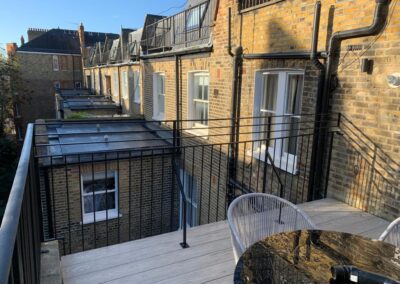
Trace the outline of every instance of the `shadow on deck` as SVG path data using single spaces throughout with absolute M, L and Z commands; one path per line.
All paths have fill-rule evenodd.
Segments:
M 180 231 L 174 232 L 139 240 L 69 255 L 62 257 L 62 272 L 64 283 L 215 283 L 232 283 L 233 274 L 235 266 L 227 222 L 224 221 L 188 229 L 188 241 L 190 248 L 182 249 L 179 245 L 182 235 Z M 371 238 L 378 238 L 387 226 L 389 222 L 333 199 L 324 199 L 299 205 L 310 217 L 319 229 L 344 232 L 356 234 Z

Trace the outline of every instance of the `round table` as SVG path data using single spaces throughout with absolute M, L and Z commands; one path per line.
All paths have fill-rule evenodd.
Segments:
M 237 263 L 234 278 L 234 283 L 330 283 L 332 276 L 330 267 L 338 265 L 351 265 L 363 270 L 383 275 L 395 280 L 400 281 L 400 249 L 386 243 L 346 233 L 315 230 L 303 230 L 276 234 L 254 244 L 246 250 Z

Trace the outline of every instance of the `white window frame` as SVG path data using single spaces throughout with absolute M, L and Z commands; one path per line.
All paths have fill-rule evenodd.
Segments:
M 124 99 L 128 99 L 129 97 L 129 93 L 128 76 L 128 71 L 122 71 L 122 96 Z
M 114 71 L 113 74 L 113 81 L 112 85 L 113 89 L 113 96 L 118 97 L 119 97 L 119 82 L 118 71 Z
M 186 212 L 187 214 L 186 223 L 187 227 L 194 227 L 199 225 L 199 200 L 194 200 L 190 197 L 193 189 L 197 191 L 197 199 L 201 198 L 199 195 L 198 183 L 196 177 L 191 175 L 190 173 L 182 169 L 180 171 L 180 178 L 183 185 L 183 189 L 184 191 L 187 204 Z M 180 193 L 180 201 L 179 220 L 180 228 L 184 227 L 183 226 L 183 199 Z M 192 189 L 190 186 L 190 181 L 192 181 L 195 186 Z
M 81 207 L 82 212 L 83 224 L 88 224 L 117 218 L 122 216 L 118 212 L 118 197 L 119 193 L 118 176 L 118 172 L 112 170 L 107 172 L 107 177 L 114 176 L 114 180 L 115 188 L 114 190 L 115 196 L 114 201 L 115 199 L 115 208 L 101 211 L 96 211 L 89 213 L 85 213 L 84 202 L 84 196 L 93 196 L 93 193 L 85 194 L 83 186 L 84 181 L 91 181 L 104 179 L 106 172 L 87 173 L 81 175 L 81 193 L 82 199 L 81 197 L 82 202 Z M 103 190 L 105 191 L 94 193 L 97 194 L 104 194 L 108 193 L 113 192 L 113 190 Z
M 53 71 L 57 71 L 61 70 L 59 68 L 59 59 L 58 55 L 53 55 L 52 57 Z
M 207 136 L 208 134 L 209 125 L 208 125 L 193 121 L 190 121 L 195 119 L 195 101 L 202 103 L 207 104 L 207 117 L 209 118 L 210 93 L 210 76 L 208 71 L 201 70 L 203 71 L 192 71 L 188 73 L 188 111 L 188 128 L 193 128 L 188 132 L 198 135 L 202 135 Z M 197 91 L 194 86 L 196 77 L 208 77 L 208 100 L 195 99 L 195 92 Z
M 165 120 L 165 106 L 166 108 L 165 101 L 165 91 L 166 85 L 165 87 L 166 82 L 165 77 L 165 73 L 161 72 L 155 72 L 157 73 L 153 73 L 153 119 L 156 120 Z M 159 76 L 163 77 L 164 83 L 164 88 L 163 92 L 160 92 L 160 86 L 157 85 Z M 159 108 L 159 101 L 160 97 L 162 97 L 164 101 L 164 112 L 161 112 Z
M 134 94 L 134 103 L 141 104 L 141 84 L 140 79 L 141 81 L 140 71 L 133 71 L 134 87 L 133 96 Z
M 253 129 L 253 139 L 256 141 L 261 139 L 260 128 L 258 125 L 260 121 L 258 118 L 262 116 L 262 112 L 271 114 L 277 116 L 274 123 L 275 124 L 274 134 L 276 139 L 274 141 L 274 147 L 268 147 L 268 151 L 273 161 L 275 166 L 292 174 L 298 174 L 298 162 L 297 155 L 291 154 L 283 151 L 284 147 L 283 143 L 286 143 L 287 139 L 283 141 L 278 137 L 287 137 L 286 130 L 284 130 L 284 118 L 291 117 L 301 119 L 301 115 L 294 116 L 286 113 L 285 108 L 287 102 L 289 75 L 299 75 L 303 76 L 300 94 L 300 110 L 302 103 L 302 99 L 304 88 L 304 70 L 290 69 L 269 69 L 267 70 L 260 70 L 256 71 L 255 82 L 255 94 L 253 116 L 256 117 Z M 263 75 L 274 74 L 278 75 L 278 87 L 277 94 L 276 111 L 265 110 L 261 110 L 261 104 L 263 93 Z M 254 144 L 253 152 L 248 151 L 248 155 L 251 155 L 255 158 L 264 161 L 266 156 L 265 153 L 267 146 L 261 141 Z M 271 164 L 271 162 L 268 158 L 266 163 Z

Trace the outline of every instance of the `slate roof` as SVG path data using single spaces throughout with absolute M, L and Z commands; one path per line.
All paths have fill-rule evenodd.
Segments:
M 56 29 L 52 29 L 26 43 L 17 49 L 17 51 L 44 52 L 55 53 L 59 53 L 80 54 L 80 46 L 78 32 L 74 30 Z M 88 47 L 95 45 L 96 42 L 104 42 L 106 38 L 114 39 L 119 37 L 119 34 L 107 33 L 89 32 L 85 32 L 85 45 Z

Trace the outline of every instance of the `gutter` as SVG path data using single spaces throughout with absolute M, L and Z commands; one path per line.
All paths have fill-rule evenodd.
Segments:
M 248 54 L 244 54 L 243 57 L 245 59 L 310 59 L 312 53 L 310 52 L 276 52 L 274 53 L 264 53 Z M 316 52 L 315 55 L 316 58 L 323 58 L 323 52 Z
M 212 52 L 212 46 L 206 46 L 204 47 L 203 47 L 188 49 L 181 50 L 169 52 L 164 52 L 153 54 L 148 55 L 144 55 L 140 56 L 140 59 L 147 60 L 145 59 L 162 58 L 171 57 L 175 56 L 179 56 L 195 54 L 199 53 Z

